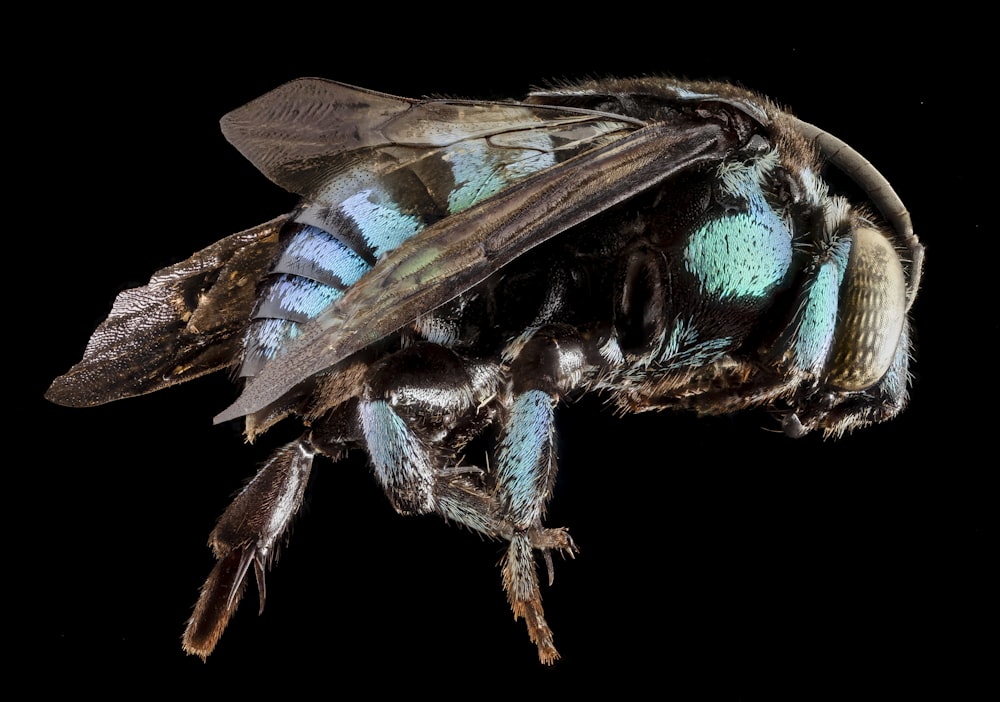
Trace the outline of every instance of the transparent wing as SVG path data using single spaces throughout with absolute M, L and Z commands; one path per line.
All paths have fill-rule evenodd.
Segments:
M 222 117 L 221 126 L 225 137 L 266 176 L 281 187 L 301 195 L 309 195 L 339 172 L 366 165 L 376 172 L 385 172 L 366 163 L 372 150 L 389 146 L 412 147 L 411 160 L 425 158 L 430 150 L 489 137 L 496 148 L 539 143 L 532 130 L 544 130 L 558 147 L 573 147 L 573 143 L 593 139 L 593 131 L 574 132 L 573 126 L 612 121 L 611 130 L 640 127 L 644 123 L 623 116 L 573 108 L 454 100 L 413 101 L 318 78 L 302 78 L 285 84 Z

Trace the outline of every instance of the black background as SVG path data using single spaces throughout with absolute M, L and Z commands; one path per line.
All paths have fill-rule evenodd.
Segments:
M 58 674 L 36 679 L 37 689 L 181 685 L 190 690 L 259 691 L 284 682 L 331 694 L 351 689 L 519 697 L 550 689 L 647 690 L 671 697 L 741 699 L 867 692 L 891 699 L 930 689 L 976 698 L 986 661 L 988 560 L 996 561 L 996 541 L 986 533 L 995 492 L 987 487 L 996 462 L 977 397 L 991 398 L 997 324 L 992 297 L 986 293 L 996 258 L 986 228 L 996 209 L 980 185 L 995 136 L 983 85 L 986 52 L 967 31 L 936 21 L 924 35 L 840 20 L 781 31 L 766 17 L 742 18 L 740 30 L 720 30 L 703 21 L 615 17 L 566 28 L 557 17 L 518 17 L 509 8 L 473 23 L 446 26 L 416 11 L 387 27 L 321 15 L 274 16 L 259 27 L 212 32 L 197 18 L 136 23 L 129 31 L 85 31 L 44 44 L 54 67 L 19 84 L 12 149 L 28 148 L 9 236 L 20 244 L 14 267 L 24 281 L 8 288 L 8 373 L 28 392 L 8 433 L 13 553 L 7 570 L 18 651 Z M 785 439 L 766 414 L 707 420 L 671 414 L 616 418 L 593 401 L 564 409 L 559 417 L 561 469 L 548 523 L 569 526 L 582 551 L 575 561 L 556 562 L 556 581 L 542 593 L 563 661 L 548 669 L 539 664 L 522 622 L 512 622 L 497 568 L 502 546 L 429 518 L 401 518 L 391 510 L 360 458 L 340 464 L 317 462 L 307 509 L 269 582 L 267 610 L 257 618 L 252 590 L 208 663 L 182 655 L 178 639 L 212 559 L 204 541 L 231 494 L 294 426 L 246 446 L 235 423 L 213 427 L 210 419 L 236 396 L 222 376 L 106 407 L 78 411 L 47 404 L 41 397 L 50 380 L 74 363 L 117 292 L 222 237 L 290 210 L 295 200 L 262 177 L 220 136 L 221 115 L 289 79 L 313 74 L 404 96 L 516 97 L 547 79 L 645 73 L 738 81 L 773 98 L 853 145 L 881 169 L 907 204 L 928 253 L 924 288 L 914 310 L 917 348 L 911 406 L 899 419 L 835 442 Z M 937 46 L 960 29 L 957 50 Z

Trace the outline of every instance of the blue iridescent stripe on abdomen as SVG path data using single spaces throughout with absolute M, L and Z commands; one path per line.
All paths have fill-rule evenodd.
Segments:
M 282 274 L 269 280 L 266 291 L 259 301 L 255 317 L 281 319 L 297 322 L 304 322 L 316 317 L 343 294 L 342 290 L 304 277 Z
M 358 280 L 371 267 L 358 254 L 337 238 L 317 227 L 296 224 L 285 234 L 289 237 L 283 253 L 259 293 L 259 300 L 254 319 L 247 331 L 244 358 L 240 373 L 243 377 L 255 375 L 261 366 L 278 355 L 298 336 L 300 324 L 315 318 L 343 295 L 343 291 Z
M 300 225 L 300 229 L 288 242 L 281 257 L 273 268 L 272 273 L 284 273 L 307 278 L 335 287 L 345 288 L 355 283 L 370 267 L 366 261 L 342 241 L 315 226 Z

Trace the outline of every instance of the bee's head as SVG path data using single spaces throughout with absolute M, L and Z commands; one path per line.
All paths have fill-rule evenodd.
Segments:
M 818 291 L 813 297 L 826 305 L 834 297 L 836 313 L 829 350 L 816 374 L 817 383 L 792 401 L 793 409 L 783 420 L 784 431 L 791 436 L 801 436 L 817 428 L 829 436 L 838 436 L 854 428 L 889 419 L 904 407 L 907 397 L 910 348 L 908 311 L 915 298 L 921 274 L 923 249 L 914 235 L 909 215 L 899 198 L 882 175 L 867 160 L 843 142 L 813 126 L 795 120 L 800 133 L 809 139 L 822 157 L 850 177 L 862 189 L 890 226 L 881 229 L 865 214 L 846 210 L 841 221 L 830 226 L 842 233 L 831 237 L 840 241 L 842 274 L 836 277 L 836 292 L 824 297 Z M 814 290 L 806 296 L 811 303 Z

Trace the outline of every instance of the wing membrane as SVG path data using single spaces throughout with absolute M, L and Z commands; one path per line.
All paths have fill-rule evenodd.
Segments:
M 392 145 L 416 147 L 444 147 L 464 141 L 535 129 L 567 128 L 576 123 L 593 123 L 601 118 L 635 128 L 643 123 L 621 116 L 571 108 L 519 104 L 442 100 L 417 101 L 400 98 L 323 79 L 307 78 L 292 81 L 229 113 L 221 121 L 222 131 L 228 140 L 267 177 L 280 186 L 301 195 L 310 194 L 329 177 L 366 159 L 364 151 Z

